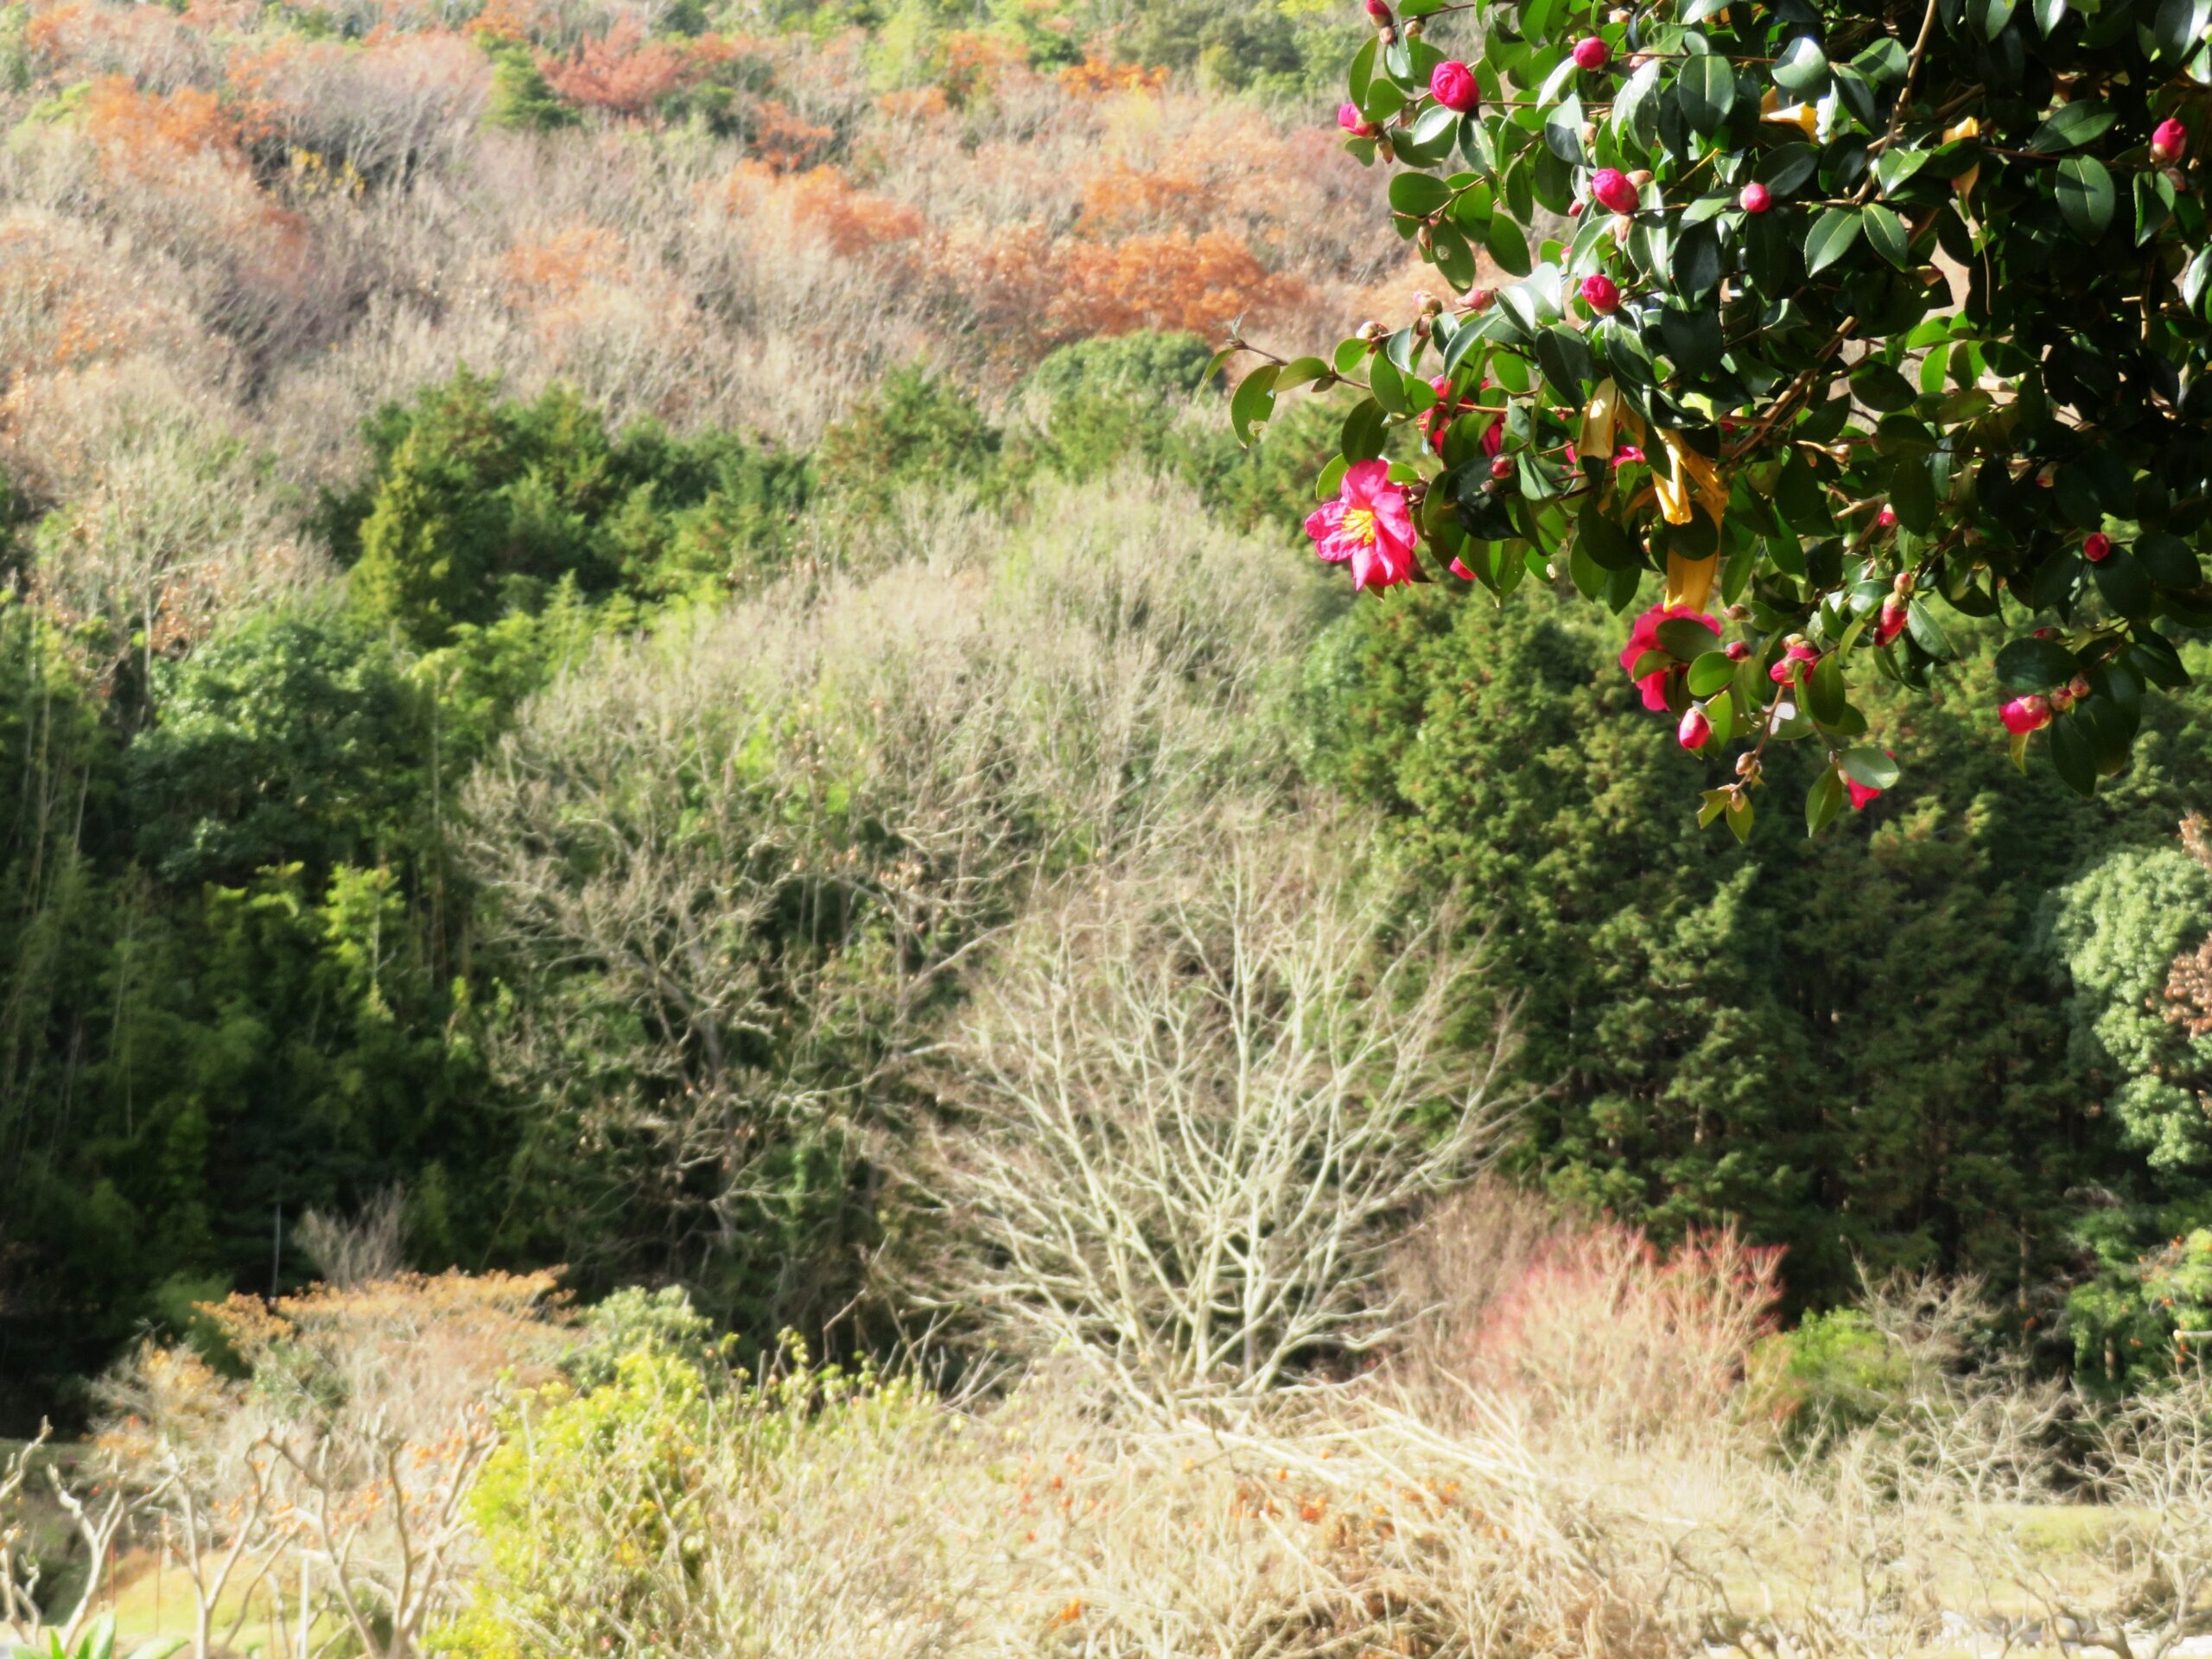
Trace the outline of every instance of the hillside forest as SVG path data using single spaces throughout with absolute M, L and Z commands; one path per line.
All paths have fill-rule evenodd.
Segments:
M 1901 717 L 1913 786 L 1868 802 L 1817 857 L 1780 822 L 1738 850 L 1672 830 L 1698 760 L 1635 713 L 1615 625 L 1538 595 L 1504 612 L 1419 589 L 1352 605 L 1297 550 L 1307 483 L 1342 412 L 1314 396 L 1247 452 L 1227 432 L 1208 349 L 1235 316 L 1254 339 L 1321 338 L 1419 283 L 1325 118 L 1342 27 L 1307 5 L 650 6 L 502 0 L 465 16 L 439 6 L 40 2 L 5 11 L 0 250 L 6 592 L 1 602 L 0 1395 L 14 1423 L 84 1410 L 83 1381 L 141 1333 L 191 1332 L 197 1304 L 308 1282 L 297 1225 L 402 1194 L 405 1261 L 423 1269 L 565 1267 L 574 1289 L 671 1284 L 756 1351 L 785 1327 L 882 1334 L 882 1278 L 932 1226 L 913 1160 L 963 1120 L 963 1022 L 1049 958 L 1028 932 L 1092 883 L 1243 868 L 1258 836 L 1293 861 L 1357 855 L 1384 933 L 1424 922 L 1458 979 L 1432 1040 L 1444 1068 L 1483 1078 L 1514 1177 L 1669 1245 L 1724 1221 L 1779 1250 L 1793 1318 L 1901 1269 L 1977 1277 L 2014 1350 L 2113 1387 L 2173 1363 L 2176 1332 L 2212 1319 L 2203 947 L 2212 895 L 2201 831 L 2212 726 L 2186 704 L 2158 717 L 2128 774 L 2090 802 L 2009 767 L 1970 673 Z
M 1394 12 L 1305 0 L 7 0 L 0 22 L 0 1651 L 310 1656 L 1555 1656 L 2185 1653 L 2212 1610 L 2212 703 L 2162 696 L 2092 794 L 2007 751 L 1993 616 L 1946 613 L 1916 678 L 1863 694 L 1897 781 L 1851 791 L 1818 841 L 1792 810 L 1701 834 L 1698 798 L 1744 774 L 1650 712 L 1634 575 L 1596 605 L 1535 553 L 1507 605 L 1459 575 L 1360 593 L 1313 550 L 1358 391 L 1323 372 L 1247 436 L 1217 346 L 1232 335 L 1282 359 L 1433 305 L 1343 66 Z M 1936 0 L 1861 22 L 2025 54 L 2030 7 Z M 1580 17 L 1615 35 L 1821 9 L 1666 0 Z M 2158 40 L 2196 50 L 2212 6 L 2105 0 Z M 2099 6 L 2036 0 L 2037 51 L 2072 49 Z M 1817 788 L 1816 756 L 1778 745 L 1764 763 L 1775 799 Z M 1564 29 L 1559 0 L 1524 0 L 1495 39 Z M 2212 638 L 2181 626 L 2177 658 L 2201 682 Z M 1422 18 L 1479 58 L 1473 13 Z M 1370 460 L 1430 459 L 1400 423 Z

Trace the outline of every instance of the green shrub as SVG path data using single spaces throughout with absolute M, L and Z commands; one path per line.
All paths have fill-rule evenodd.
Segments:
M 1136 454 L 1156 468 L 1169 462 L 1177 418 L 1190 408 L 1212 354 L 1210 346 L 1195 335 L 1146 331 L 1113 338 L 1085 340 L 1058 349 L 1039 364 L 1022 389 L 1040 419 L 1042 457 L 1065 475 L 1077 481 L 1095 477 Z
M 713 1321 L 694 1310 L 688 1294 L 673 1285 L 653 1293 L 634 1286 L 619 1290 L 585 1311 L 581 1319 L 588 1338 L 566 1360 L 564 1368 L 577 1388 L 588 1391 L 616 1381 L 622 1360 L 634 1354 L 670 1357 L 703 1373 L 716 1356 Z
M 493 83 L 484 119 L 491 126 L 542 132 L 576 124 L 577 112 L 560 100 L 528 48 L 518 46 L 501 48 L 495 55 Z
M 918 363 L 893 370 L 840 421 L 826 429 L 816 454 L 817 470 L 823 496 L 839 502 L 841 510 L 865 515 L 883 511 L 889 489 L 907 483 L 975 482 L 992 494 L 1002 440 L 970 392 Z
M 1753 1351 L 1750 1369 L 1751 1400 L 1781 1420 L 1789 1438 L 1801 1444 L 1818 1443 L 1878 1421 L 1915 1384 L 1915 1370 L 1909 1355 L 1858 1309 L 1847 1307 L 1808 1314 L 1794 1330 L 1764 1338 Z
M 553 387 L 530 402 L 499 397 L 497 383 L 462 369 L 453 380 L 426 389 L 411 406 L 387 405 L 365 424 L 373 470 L 359 489 L 324 498 L 321 524 L 341 560 L 353 559 L 353 596 L 368 613 L 394 622 L 419 646 L 442 646 L 462 626 L 486 626 L 505 614 L 537 607 L 549 589 L 567 580 L 592 600 L 619 592 L 645 601 L 724 593 L 757 570 L 772 567 L 793 542 L 810 495 L 806 462 L 721 432 L 680 439 L 647 421 L 611 435 L 601 415 L 568 388 Z
M 260 613 L 208 641 L 186 660 L 157 664 L 154 684 L 157 722 L 130 746 L 127 760 L 128 791 L 141 853 L 166 881 L 188 885 L 212 879 L 244 880 L 263 868 L 296 861 L 321 871 L 344 861 L 372 861 L 413 833 L 412 817 L 423 786 L 428 715 L 383 638 L 356 618 L 337 610 L 302 609 Z

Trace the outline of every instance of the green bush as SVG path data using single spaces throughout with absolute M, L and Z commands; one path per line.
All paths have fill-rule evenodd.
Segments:
M 1002 434 L 987 419 L 971 392 L 918 363 L 894 369 L 823 434 L 814 459 L 823 497 L 838 502 L 841 512 L 868 517 L 886 511 L 889 489 L 903 484 L 976 483 L 986 495 L 997 493 Z
M 1847 1307 L 1810 1313 L 1793 1330 L 1765 1338 L 1752 1352 L 1750 1379 L 1752 1401 L 1783 1421 L 1787 1436 L 1797 1444 L 1815 1444 L 1875 1423 L 1910 1390 L 1916 1379 L 1910 1357 L 1858 1309 Z
M 681 439 L 647 422 L 611 435 L 601 415 L 568 388 L 553 387 L 530 402 L 499 397 L 496 382 L 461 370 L 453 380 L 426 389 L 411 406 L 387 405 L 365 424 L 373 470 L 354 492 L 324 498 L 320 522 L 342 561 L 352 561 L 354 601 L 426 648 L 446 645 L 461 626 L 486 626 L 513 611 L 534 608 L 553 586 L 568 580 L 593 600 L 619 592 L 647 601 L 721 593 L 776 563 L 794 542 L 810 493 L 806 462 L 718 432 Z
M 413 817 L 424 789 L 429 715 L 383 638 L 357 618 L 333 609 L 264 613 L 209 640 L 186 660 L 157 664 L 154 683 L 156 723 L 130 747 L 127 766 L 130 805 L 142 854 L 165 880 L 187 886 L 207 880 L 244 880 L 257 870 L 294 861 L 322 871 L 343 861 L 373 862 L 418 833 Z

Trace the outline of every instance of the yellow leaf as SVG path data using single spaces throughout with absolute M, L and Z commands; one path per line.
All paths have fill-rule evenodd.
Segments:
M 1670 491 L 1661 495 L 1663 512 L 1670 493 L 1681 505 L 1682 517 L 1667 512 L 1668 521 L 1673 524 L 1688 522 L 1688 503 L 1692 495 L 1718 525 L 1726 512 L 1729 492 L 1709 460 L 1681 441 L 1675 432 L 1662 429 L 1657 435 L 1670 455 Z
M 1618 388 L 1610 377 L 1599 382 L 1585 412 L 1577 441 L 1577 452 L 1580 456 L 1609 460 L 1613 452 Z
M 1762 98 L 1760 120 L 1769 123 L 1792 125 L 1801 128 L 1808 141 L 1818 142 L 1819 111 L 1815 105 L 1803 104 L 1781 105 L 1776 90 L 1770 88 Z
M 1681 606 L 1701 612 L 1711 592 L 1719 562 L 1718 552 L 1699 559 L 1690 559 L 1672 551 L 1669 552 L 1665 601 L 1669 607 Z
M 1981 130 L 1977 118 L 1969 116 L 1942 133 L 1942 142 L 1947 143 L 1979 137 Z M 1968 197 L 1978 180 L 1979 163 L 1969 167 L 1953 179 L 1955 192 L 1961 198 Z

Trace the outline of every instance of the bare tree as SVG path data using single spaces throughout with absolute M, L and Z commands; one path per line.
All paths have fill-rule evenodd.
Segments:
M 393 1185 L 369 1201 L 350 1222 L 310 1208 L 296 1228 L 295 1240 L 314 1264 L 324 1282 L 341 1290 L 372 1281 L 393 1279 L 404 1268 L 404 1189 Z
M 1067 1350 L 1094 1358 L 1126 1396 L 1156 1402 L 1279 1387 L 1303 1365 L 1363 1352 L 1388 1332 L 1393 1315 L 1380 1273 L 1394 1231 L 1417 1204 L 1465 1176 L 1482 1156 L 1504 1109 L 1497 1083 L 1512 1040 L 1501 1027 L 1471 1056 L 1441 1039 L 1468 965 L 1452 951 L 1452 917 L 1436 912 L 1401 934 L 1390 890 L 1322 845 L 1254 813 L 1188 865 L 1151 865 L 1075 880 L 1009 943 L 940 1071 L 946 1116 L 913 1177 L 925 1203 L 943 1216 L 944 1249 L 920 1269 L 928 1299 L 974 1318 L 1007 1344 L 1037 1354 Z

